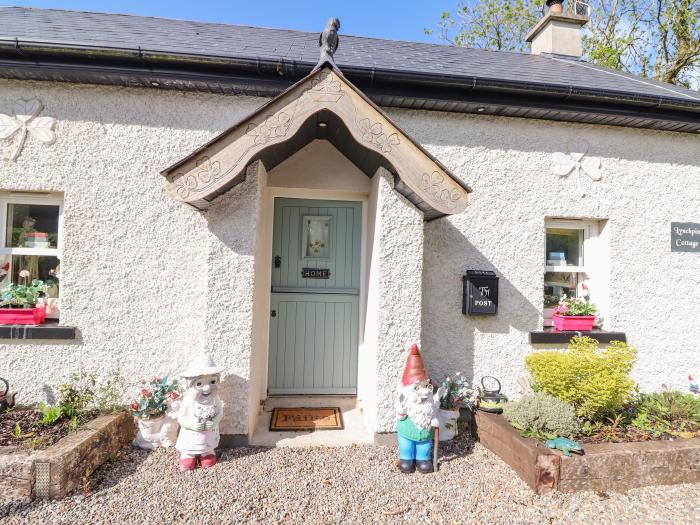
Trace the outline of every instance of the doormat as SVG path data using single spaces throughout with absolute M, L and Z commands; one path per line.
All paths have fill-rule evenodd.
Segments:
M 341 430 L 344 428 L 341 410 L 336 407 L 305 407 L 303 408 L 274 408 L 272 414 L 270 426 L 270 431 L 292 431 L 315 430 Z

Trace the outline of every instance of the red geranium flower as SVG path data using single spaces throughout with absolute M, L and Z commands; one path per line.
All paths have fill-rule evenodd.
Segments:
M 137 403 L 133 402 L 130 404 L 130 408 L 132 411 L 136 411 L 138 408 L 138 407 Z
M 150 397 L 151 395 L 150 391 L 146 389 L 142 389 L 141 392 L 142 396 L 145 398 Z
M 174 399 L 178 397 L 178 396 L 177 392 L 173 391 L 172 391 L 167 395 L 172 399 Z

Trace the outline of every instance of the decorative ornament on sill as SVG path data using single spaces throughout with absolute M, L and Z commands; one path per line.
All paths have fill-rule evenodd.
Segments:
M 57 120 L 54 117 L 38 116 L 44 107 L 38 99 L 32 99 L 30 100 L 19 100 L 14 103 L 14 117 L 0 113 L 0 140 L 7 140 L 18 134 L 15 144 L 14 150 L 9 158 L 12 161 L 16 161 L 20 154 L 26 141 L 28 134 L 45 144 L 52 144 L 56 138 L 53 128 Z
M 594 181 L 599 181 L 603 178 L 600 169 L 600 159 L 595 157 L 584 157 L 589 148 L 589 143 L 582 139 L 577 139 L 570 142 L 568 146 L 569 154 L 558 152 L 554 152 L 554 172 L 561 177 L 566 177 L 574 170 L 578 190 L 582 197 L 587 194 L 581 184 L 581 171 Z

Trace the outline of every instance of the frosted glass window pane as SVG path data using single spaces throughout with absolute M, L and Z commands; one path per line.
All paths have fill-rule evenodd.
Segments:
M 304 226 L 305 230 L 303 236 L 305 244 L 303 252 L 306 258 L 330 258 L 330 217 L 325 217 L 304 216 Z

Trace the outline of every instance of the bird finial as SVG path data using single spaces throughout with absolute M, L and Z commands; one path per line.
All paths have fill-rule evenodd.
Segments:
M 320 58 L 317 67 L 320 67 L 323 63 L 328 62 L 335 66 L 333 56 L 338 47 L 339 42 L 338 31 L 340 27 L 340 23 L 339 19 L 335 17 L 331 17 L 327 22 L 325 29 L 321 33 L 319 38 Z

